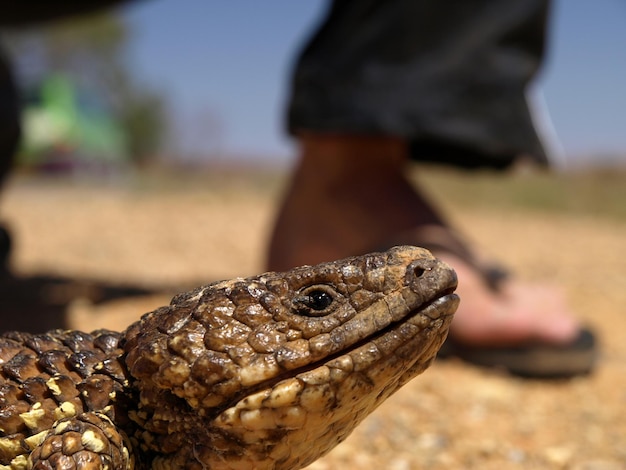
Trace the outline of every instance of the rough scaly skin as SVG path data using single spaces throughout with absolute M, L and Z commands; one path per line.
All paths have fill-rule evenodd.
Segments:
M 296 469 L 307 465 L 345 439 L 355 426 L 397 389 L 429 366 L 444 339 L 457 304 L 455 273 L 425 250 L 409 246 L 311 267 L 305 266 L 283 273 L 268 273 L 255 277 L 218 282 L 175 297 L 169 306 L 152 311 L 122 333 L 54 331 L 42 336 L 14 333 L 0 336 L 0 469 L 99 468 L 124 469 Z

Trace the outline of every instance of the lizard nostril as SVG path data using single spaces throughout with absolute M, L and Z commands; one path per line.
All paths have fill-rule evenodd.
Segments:
M 418 266 L 415 266 L 413 270 L 416 278 L 420 278 L 426 271 L 426 269 L 422 267 Z
M 420 284 L 426 281 L 430 277 L 429 273 L 436 267 L 436 262 L 433 262 L 434 260 L 420 258 L 413 261 L 407 268 L 405 276 L 406 281 L 410 283 L 416 283 Z

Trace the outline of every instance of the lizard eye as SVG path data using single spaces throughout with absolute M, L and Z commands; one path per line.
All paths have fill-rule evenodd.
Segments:
M 317 285 L 315 286 L 310 286 L 300 291 L 299 295 L 294 298 L 294 303 L 299 313 L 309 316 L 322 316 L 327 315 L 333 311 L 336 303 L 336 292 L 328 286 L 324 285 Z
M 316 290 L 309 293 L 303 300 L 306 306 L 314 310 L 319 311 L 324 310 L 333 303 L 333 299 L 328 293 L 321 290 Z

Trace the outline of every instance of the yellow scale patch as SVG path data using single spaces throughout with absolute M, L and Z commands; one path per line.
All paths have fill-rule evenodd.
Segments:
M 33 405 L 29 411 L 18 414 L 25 424 L 30 430 L 37 428 L 39 420 L 45 416 L 45 411 L 42 407 L 41 403 L 38 402 Z

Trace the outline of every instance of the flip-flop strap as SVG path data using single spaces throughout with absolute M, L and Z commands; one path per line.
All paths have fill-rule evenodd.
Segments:
M 495 291 L 500 290 L 502 283 L 511 276 L 506 269 L 496 263 L 486 262 L 479 260 L 461 239 L 452 229 L 444 226 L 430 224 L 416 227 L 401 233 L 386 242 L 384 247 L 380 249 L 387 249 L 391 246 L 398 245 L 410 245 L 419 246 L 427 249 L 435 254 L 443 252 L 451 254 L 458 257 L 472 267 L 481 275 L 488 286 Z

